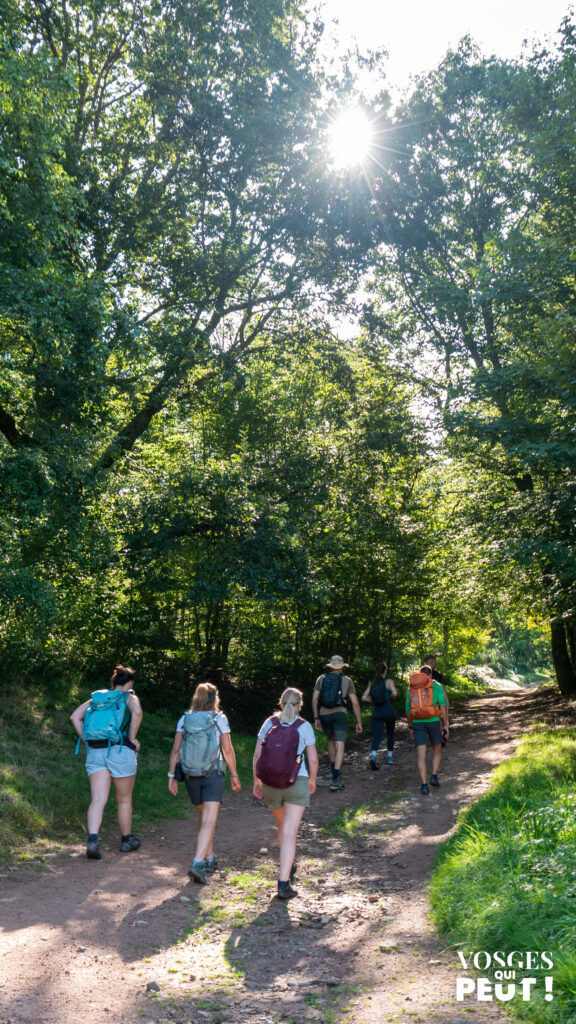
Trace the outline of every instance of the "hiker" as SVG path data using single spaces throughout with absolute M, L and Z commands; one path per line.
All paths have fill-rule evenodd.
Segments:
M 241 789 L 228 719 L 220 709 L 219 694 L 216 686 L 210 683 L 201 683 L 197 687 L 193 696 L 191 708 L 178 721 L 169 763 L 168 788 L 172 795 L 178 796 L 178 781 L 184 781 L 191 802 L 195 805 L 198 817 L 198 833 L 195 854 L 187 875 L 198 884 L 208 884 L 206 875 L 215 871 L 218 862 L 213 850 L 214 835 L 225 786 L 225 765 L 230 769 L 232 790 L 237 792 Z
M 434 654 L 429 654 L 423 659 L 422 664 L 430 667 L 432 671 L 432 678 L 443 686 L 446 703 L 446 723 L 449 727 L 450 707 L 449 700 L 443 676 L 437 669 L 437 656 Z M 443 737 L 442 743 L 442 747 L 446 746 L 446 741 Z
M 334 655 L 325 666 L 329 671 L 317 678 L 312 695 L 312 704 L 315 728 L 324 732 L 327 736 L 331 775 L 330 791 L 344 790 L 341 770 L 344 758 L 348 722 L 345 698 L 349 697 L 356 719 L 356 734 L 360 734 L 362 730 L 361 710 L 352 680 L 342 672 L 348 666 L 339 655 Z
M 86 743 L 87 753 L 85 765 L 90 784 L 91 798 L 87 816 L 88 835 L 86 855 L 90 859 L 101 859 L 99 832 L 112 781 L 114 782 L 118 819 L 121 834 L 120 851 L 127 852 L 138 850 L 142 840 L 132 833 L 132 799 L 137 767 L 137 755 L 140 750 L 140 744 L 136 737 L 143 717 L 140 703 L 132 688 L 135 676 L 133 668 L 116 665 L 109 689 L 96 691 L 70 715 L 70 719 L 79 737 L 76 752 L 82 738 Z
M 395 738 L 396 713 L 392 700 L 398 696 L 396 688 L 392 679 L 387 678 L 387 664 L 378 662 L 374 679 L 362 694 L 362 701 L 373 704 L 372 717 L 372 743 L 369 763 L 372 770 L 379 770 L 380 766 L 377 761 L 377 754 L 385 727 L 387 740 L 387 765 L 395 764 L 393 754 Z
M 295 858 L 297 833 L 305 808 L 310 806 L 310 795 L 315 792 L 318 764 L 314 732 L 309 722 L 300 716 L 303 699 L 302 691 L 288 687 L 279 698 L 280 710 L 265 721 L 259 732 L 253 760 L 254 781 L 253 792 L 256 798 L 264 801 L 276 821 L 280 854 L 277 898 L 285 900 L 297 896 L 298 892 L 292 885 L 296 873 Z
M 447 739 L 449 732 L 444 691 L 442 685 L 432 679 L 432 670 L 429 665 L 423 665 L 418 672 L 411 675 L 406 695 L 406 709 L 410 730 L 410 736 L 415 742 L 417 768 L 421 783 L 421 793 L 428 796 L 430 792 L 429 786 L 439 787 L 438 773 L 442 755 L 442 738 Z M 429 738 L 432 748 L 432 772 L 427 780 L 426 747 Z

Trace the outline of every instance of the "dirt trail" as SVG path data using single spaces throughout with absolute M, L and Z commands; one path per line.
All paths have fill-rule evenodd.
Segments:
M 364 1024 L 433 1020 L 438 1024 L 505 1024 L 507 1017 L 499 1005 L 455 1002 L 455 978 L 460 973 L 455 953 L 445 952 L 429 922 L 425 885 L 436 849 L 451 834 L 458 812 L 486 788 L 491 768 L 513 753 L 517 737 L 547 708 L 547 698 L 532 690 L 486 695 L 456 710 L 441 772 L 442 787 L 428 798 L 420 796 L 411 746 L 405 728 L 400 727 L 395 766 L 367 771 L 368 736 L 346 757 L 343 793 L 330 793 L 326 768 L 303 827 L 299 851 L 299 897 L 286 905 L 273 898 L 277 871 L 272 816 L 246 792 L 226 795 L 215 842 L 221 868 L 207 888 L 191 884 L 186 877 L 195 835 L 195 823 L 176 821 L 145 831 L 140 852 L 124 856 L 116 849 L 116 838 L 104 844 L 102 861 L 87 861 L 83 845 L 46 857 L 45 864 L 3 871 L 0 880 L 0 1024 L 99 1024 L 103 1022 L 207 1024 L 271 1024 L 276 1021 Z M 365 816 L 358 836 L 324 830 L 338 811 L 376 800 L 378 806 Z

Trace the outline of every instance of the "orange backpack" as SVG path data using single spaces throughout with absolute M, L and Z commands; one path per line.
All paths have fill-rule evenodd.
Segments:
M 409 704 L 408 721 L 410 725 L 415 720 L 429 719 L 440 716 L 440 707 L 434 702 L 433 679 L 425 673 L 417 672 L 410 676 L 409 680 L 408 697 Z

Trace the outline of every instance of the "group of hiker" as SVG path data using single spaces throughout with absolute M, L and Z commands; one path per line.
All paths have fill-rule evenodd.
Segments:
M 289 899 L 298 894 L 293 884 L 296 873 L 296 843 L 299 824 L 315 788 L 319 764 L 314 728 L 326 734 L 331 773 L 330 791 L 343 790 L 342 771 L 348 726 L 347 699 L 355 716 L 357 735 L 362 732 L 361 710 L 352 679 L 345 674 L 346 662 L 334 654 L 315 683 L 312 696 L 314 727 L 301 716 L 303 693 L 290 686 L 280 695 L 279 710 L 267 718 L 259 730 L 253 760 L 253 794 L 272 812 L 278 831 L 279 858 L 278 899 Z M 132 796 L 140 747 L 137 736 L 142 720 L 142 708 L 133 688 L 135 673 L 131 668 L 117 665 L 108 689 L 97 691 L 70 715 L 78 737 L 77 753 L 82 738 L 87 748 L 86 767 L 91 793 L 86 854 L 89 859 L 101 859 L 99 832 L 112 781 L 116 790 L 121 852 L 138 850 L 142 840 L 132 832 Z M 195 854 L 187 874 L 195 882 L 205 885 L 218 864 L 213 847 L 216 825 L 224 791 L 226 766 L 230 770 L 232 791 L 241 789 L 228 719 L 221 709 L 218 690 L 211 682 L 197 685 L 190 709 L 178 719 L 169 761 L 168 789 L 176 797 L 179 782 L 183 782 L 199 817 Z M 419 671 L 410 676 L 406 697 L 406 711 L 423 795 L 429 795 L 431 786 L 437 786 L 443 746 L 449 735 L 448 702 L 442 677 L 436 668 L 436 655 L 427 655 Z M 388 677 L 386 664 L 379 663 L 373 680 L 363 692 L 361 700 L 372 705 L 372 738 L 369 766 L 379 771 L 378 750 L 386 730 L 387 764 L 394 765 L 396 711 L 393 701 L 399 695 L 393 680 Z M 426 754 L 429 743 L 432 750 L 432 771 L 427 775 Z

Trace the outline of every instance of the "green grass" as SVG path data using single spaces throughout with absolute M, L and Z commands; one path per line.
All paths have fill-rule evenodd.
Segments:
M 456 832 L 441 851 L 433 877 L 431 894 L 435 923 L 456 949 L 476 951 L 550 951 L 554 964 L 553 970 L 523 972 L 538 979 L 529 1002 L 518 996 L 504 1007 L 532 1024 L 572 1024 L 576 1018 L 576 883 L 573 872 L 576 859 L 576 737 L 572 729 L 548 731 L 542 730 L 523 738 L 515 756 L 494 770 L 492 785 L 485 795 L 462 815 Z M 553 1001 L 545 1002 L 545 975 L 553 976 Z
M 18 856 L 38 858 L 47 847 L 63 842 L 82 840 L 86 833 L 86 812 L 89 801 L 89 786 L 84 768 L 84 747 L 75 757 L 76 735 L 69 721 L 71 706 L 49 705 L 14 692 L 4 704 L 0 721 L 0 857 Z M 168 818 L 185 818 L 191 809 L 183 785 L 177 798 L 172 797 L 167 788 L 167 770 L 177 717 L 145 714 L 139 737 L 142 744 L 134 797 L 134 829 Z M 241 782 L 249 790 L 252 784 L 252 760 L 256 736 L 234 734 L 233 739 Z M 112 793 L 105 813 L 102 830 L 116 829 L 116 804 Z

